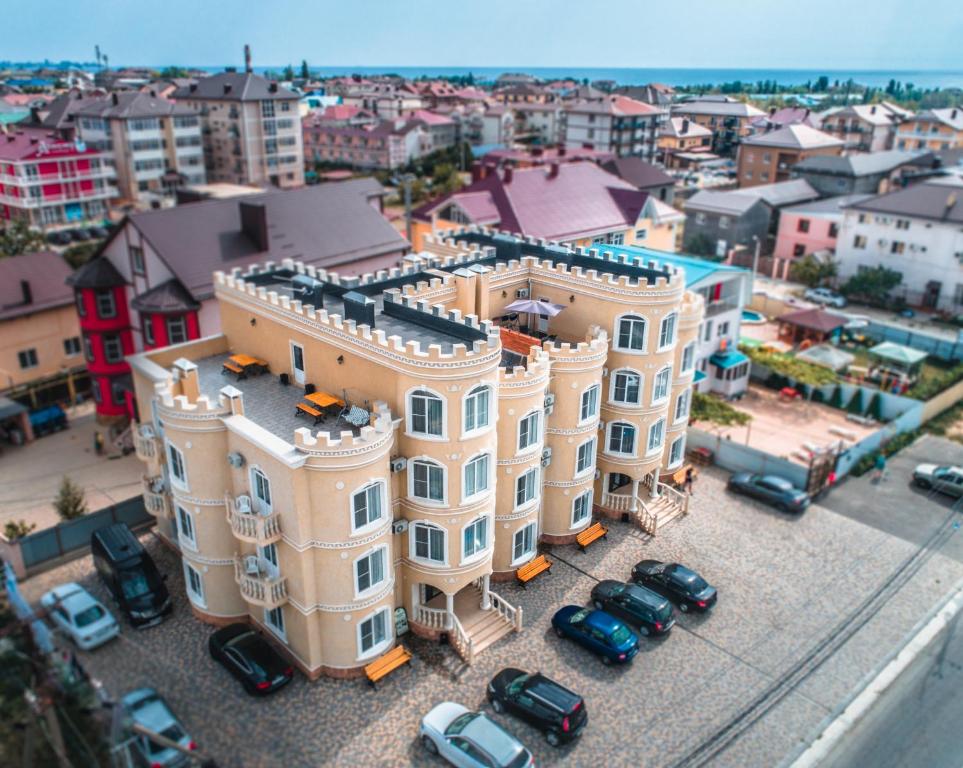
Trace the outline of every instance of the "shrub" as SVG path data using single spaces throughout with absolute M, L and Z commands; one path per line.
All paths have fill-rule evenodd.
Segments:
M 919 429 L 897 435 L 881 445 L 881 451 L 886 457 L 890 457 L 912 443 L 920 434 Z M 857 477 L 862 475 L 873 468 L 878 451 L 867 454 L 860 458 L 854 465 L 850 471 L 850 474 Z
M 862 394 L 862 390 L 857 388 L 854 392 L 846 408 L 847 412 L 856 415 L 862 415 L 863 411 Z
M 927 400 L 937 395 L 959 381 L 963 379 L 963 362 L 933 375 L 921 377 L 907 392 L 907 396 L 920 400 Z
M 882 421 L 882 396 L 878 391 L 873 394 L 867 409 L 867 414 L 878 421 Z
M 88 510 L 83 489 L 68 477 L 64 476 L 54 503 L 55 510 L 63 521 L 68 521 L 78 518 L 86 514 Z
M 822 385 L 838 382 L 836 374 L 832 371 L 785 354 L 776 353 L 758 348 L 745 348 L 741 350 L 754 362 L 769 369 L 773 374 L 792 380 L 799 385 Z
M 739 411 L 722 399 L 694 390 L 690 418 L 690 422 L 706 421 L 722 426 L 743 425 L 749 423 L 753 417 L 749 414 Z
M 36 527 L 36 523 L 28 523 L 21 519 L 19 520 L 8 520 L 4 525 L 3 535 L 9 541 L 13 541 L 27 535 L 33 531 Z

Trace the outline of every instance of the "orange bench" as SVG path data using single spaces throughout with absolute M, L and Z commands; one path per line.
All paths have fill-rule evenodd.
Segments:
M 550 571 L 553 563 L 543 554 L 538 556 L 516 570 L 516 577 L 523 586 L 527 586 L 527 582 L 531 580 L 544 571 Z
M 225 361 L 222 365 L 222 373 L 230 372 L 235 374 L 240 377 L 243 376 L 245 372 L 244 368 L 230 361 Z
M 371 686 L 376 688 L 376 683 L 381 679 L 396 669 L 410 662 L 412 658 L 412 654 L 402 645 L 399 645 L 364 667 L 368 681 Z
M 600 538 L 607 537 L 608 529 L 603 526 L 601 522 L 597 522 L 575 536 L 581 551 L 584 551 L 587 546 Z
M 325 416 L 321 410 L 305 403 L 298 403 L 296 405 L 295 416 L 299 415 L 300 413 L 304 413 L 313 417 L 315 425 Z

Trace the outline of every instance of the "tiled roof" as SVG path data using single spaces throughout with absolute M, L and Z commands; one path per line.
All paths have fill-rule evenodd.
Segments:
M 67 282 L 75 288 L 103 288 L 124 285 L 126 281 L 109 260 L 100 255 L 85 264 L 67 278 Z M 117 227 L 115 234 L 121 230 Z
M 408 115 L 411 119 L 422 122 L 429 126 L 452 125 L 455 123 L 449 117 L 427 110 L 417 110 Z
M 659 186 L 674 185 L 675 179 L 659 167 L 634 156 L 613 158 L 603 163 L 602 167 L 607 171 L 630 183 L 637 188 L 642 189 Z
M 854 153 L 843 156 L 831 155 L 817 155 L 806 158 L 793 166 L 794 172 L 812 172 L 855 177 L 888 173 L 901 166 L 912 163 L 924 153 L 898 150 L 889 150 L 869 153 Z
M 963 131 L 963 107 L 952 107 L 954 108 L 936 109 L 927 110 L 919 113 L 916 117 L 917 119 L 928 122 L 939 122 L 957 131 Z
M 865 200 L 850 207 L 857 209 L 956 224 L 963 224 L 963 182 L 951 179 L 943 179 L 942 183 L 928 182 L 917 184 Z
M 749 104 L 732 101 L 724 101 L 704 100 L 680 103 L 672 106 L 672 113 L 681 115 L 689 114 L 731 117 L 739 117 L 750 118 L 764 116 L 765 112 Z
M 158 313 L 178 313 L 196 310 L 200 305 L 177 279 L 171 279 L 135 297 L 131 303 L 132 308 L 139 312 Z
M 820 195 L 805 179 L 793 179 L 786 181 L 778 182 L 766 185 L 760 185 L 739 190 L 739 192 L 754 195 L 775 208 L 790 204 L 794 204 L 809 200 L 816 200 Z
M 0 160 L 15 161 L 39 158 L 48 154 L 52 157 L 56 157 L 56 153 L 68 150 L 71 155 L 97 155 L 98 151 L 85 149 L 81 151 L 74 142 L 64 140 L 54 132 L 46 128 L 26 126 L 13 126 L 5 133 L 0 130 Z
M 854 194 L 833 197 L 811 201 L 783 208 L 783 213 L 814 215 L 842 215 L 842 209 L 871 198 L 871 194 Z
M 661 114 L 660 110 L 653 106 L 622 95 L 611 95 L 602 99 L 576 102 L 565 107 L 566 112 L 581 113 L 604 114 L 616 117 L 652 115 Z
M 806 124 L 796 123 L 778 129 L 747 137 L 741 141 L 744 145 L 755 146 L 798 149 L 802 150 L 832 147 L 841 147 L 845 144 L 842 140 L 821 131 Z
M 61 256 L 55 252 L 41 251 L 0 259 L 0 321 L 70 304 L 74 301 L 73 290 L 65 283 L 72 272 Z M 28 304 L 24 303 L 23 281 L 28 283 L 32 301 Z
M 692 120 L 688 120 L 683 117 L 674 117 L 666 122 L 661 131 L 662 135 L 678 138 L 711 137 L 713 131 Z M 687 124 L 683 132 L 683 123 Z
M 686 211 L 693 210 L 739 216 L 746 212 L 760 201 L 759 197 L 751 193 L 752 187 L 743 190 L 733 191 L 723 191 L 701 190 L 688 199 L 685 204 Z
M 299 100 L 299 96 L 276 83 L 256 74 L 247 72 L 224 72 L 200 79 L 197 83 L 184 88 L 177 88 L 172 97 L 176 99 L 191 99 L 232 101 Z
M 75 110 L 74 114 L 90 117 L 94 116 L 109 119 L 130 119 L 176 115 L 196 115 L 197 111 L 189 106 L 141 92 L 128 92 L 126 93 L 115 93 L 106 98 L 90 100 Z

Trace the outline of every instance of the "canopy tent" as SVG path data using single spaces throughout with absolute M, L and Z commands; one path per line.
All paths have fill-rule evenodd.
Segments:
M 855 356 L 830 345 L 816 345 L 795 355 L 797 359 L 835 371 L 840 371 L 846 369 L 855 360 Z
M 889 365 L 906 370 L 910 370 L 920 365 L 928 356 L 925 352 L 891 342 L 883 342 L 868 350 L 869 355 Z
M 742 363 L 748 362 L 749 358 L 741 352 L 734 350 L 715 352 L 710 358 L 710 363 L 724 369 L 733 368 Z

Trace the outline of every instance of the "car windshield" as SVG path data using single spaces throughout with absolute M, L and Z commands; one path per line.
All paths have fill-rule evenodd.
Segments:
M 782 492 L 790 492 L 794 490 L 794 488 L 791 483 L 782 478 L 774 476 L 765 476 L 758 482 L 762 485 Z
M 123 571 L 121 574 L 121 584 L 124 597 L 129 600 L 148 595 L 152 592 L 152 588 L 151 581 L 148 576 L 144 571 L 136 570 L 138 571 Z
M 611 635 L 611 639 L 616 646 L 620 646 L 629 640 L 631 636 L 631 633 L 629 629 L 623 625 L 620 625 L 614 629 Z
M 476 713 L 469 712 L 460 716 L 453 721 L 446 730 L 446 735 L 458 735 L 479 715 Z
M 173 742 L 180 742 L 186 735 L 182 728 L 176 722 L 159 732 L 161 736 Z M 148 747 L 152 756 L 169 749 L 153 741 L 148 741 Z
M 515 695 L 520 692 L 525 683 L 531 676 L 527 674 L 522 674 L 515 678 L 507 687 L 507 692 L 511 695 Z
M 587 609 L 581 609 L 571 616 L 569 620 L 570 624 L 579 624 L 583 622 L 589 612 Z
M 531 756 L 527 749 L 522 749 L 507 767 L 508 768 L 521 768 L 527 765 Z
M 942 477 L 949 473 L 949 467 L 937 467 L 933 473 L 935 477 Z
M 623 584 L 612 585 L 610 592 L 613 597 L 620 595 L 626 590 L 626 586 Z
M 671 575 L 672 580 L 688 592 L 694 594 L 700 593 L 708 587 L 708 583 L 700 576 L 694 572 L 682 566 L 678 566 Z
M 101 619 L 105 614 L 105 610 L 98 605 L 93 605 L 80 612 L 75 615 L 74 620 L 77 627 L 85 627 Z
M 252 632 L 238 638 L 230 644 L 238 650 L 252 668 L 253 673 L 257 676 L 268 677 L 279 671 L 279 660 L 270 647 L 259 638 L 256 634 Z

